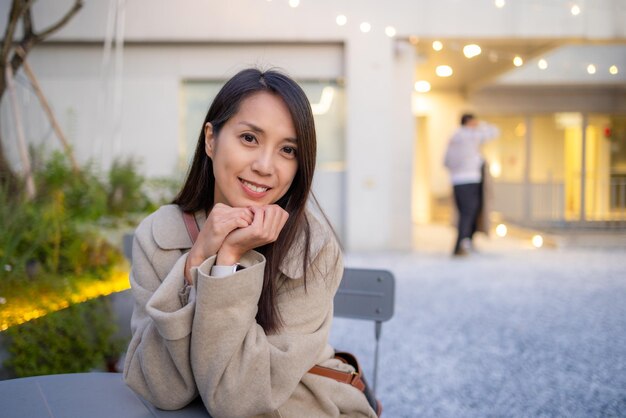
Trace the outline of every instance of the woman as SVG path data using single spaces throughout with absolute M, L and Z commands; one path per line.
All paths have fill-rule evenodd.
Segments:
M 333 313 L 333 299 L 343 272 L 339 246 L 330 228 L 305 209 L 312 183 L 316 150 L 315 130 L 310 106 L 302 90 L 292 79 L 278 72 L 247 69 L 231 78 L 217 95 L 206 116 L 186 183 L 172 204 L 164 206 L 146 218 L 136 229 L 131 277 L 135 305 L 131 325 L 133 336 L 129 346 L 124 369 L 126 384 L 161 409 L 181 409 L 199 395 L 213 417 L 303 417 L 376 416 L 362 392 L 350 385 L 308 371 L 316 364 L 350 373 L 353 369 L 336 358 L 327 341 Z

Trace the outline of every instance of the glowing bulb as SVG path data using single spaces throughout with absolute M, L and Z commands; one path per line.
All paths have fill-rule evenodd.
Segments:
M 442 77 L 448 77 L 452 75 L 453 71 L 451 67 L 447 65 L 440 65 L 436 67 L 436 72 L 437 76 Z
M 587 73 L 591 75 L 596 73 L 596 66 L 593 64 L 589 64 L 587 67 Z
M 438 41 L 433 41 L 432 46 L 433 50 L 437 51 L 441 51 L 443 48 L 443 46 L 442 42 Z
M 548 68 L 548 64 L 546 60 L 544 59 L 540 59 L 537 64 L 539 68 L 539 69 L 544 70 Z
M 300 2 L 300 0 L 289 0 L 289 5 L 293 8 L 295 8 L 299 6 Z
M 415 83 L 414 87 L 417 92 L 421 93 L 425 93 L 431 90 L 431 85 L 428 81 L 422 80 L 420 80 Z
M 499 161 L 493 161 L 489 166 L 489 171 L 492 177 L 497 178 L 499 178 L 501 174 L 501 165 Z
M 364 33 L 366 33 L 370 31 L 371 29 L 371 24 L 367 22 L 364 22 L 360 24 L 360 30 Z
M 463 52 L 467 59 L 468 58 L 472 58 L 481 54 L 481 49 L 479 45 L 473 44 L 469 44 L 465 46 L 464 45 Z
M 497 8 L 503 8 L 505 5 L 505 0 L 495 0 L 494 3 Z
M 508 230 L 505 224 L 499 224 L 496 228 L 496 235 L 500 237 L 504 237 L 507 235 L 508 231 Z
M 388 37 L 395 37 L 396 33 L 397 33 L 396 29 L 392 26 L 388 26 L 385 28 L 385 32 Z
M 523 65 L 523 59 L 519 56 L 515 56 L 513 60 L 513 64 L 517 67 L 519 67 Z
M 336 17 L 336 21 L 337 25 L 342 26 L 344 26 L 347 22 L 347 17 L 344 15 L 339 15 Z
M 532 243 L 534 247 L 539 248 L 543 246 L 544 241 L 541 235 L 534 235 L 532 238 Z
M 572 15 L 576 16 L 580 14 L 581 13 L 581 9 L 578 5 L 574 4 L 571 8 L 570 11 Z
M 612 65 L 609 69 L 609 73 L 612 75 L 617 75 L 619 71 L 617 66 L 616 65 Z

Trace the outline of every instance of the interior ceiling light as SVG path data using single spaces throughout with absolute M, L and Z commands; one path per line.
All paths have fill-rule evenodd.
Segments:
M 591 75 L 596 73 L 596 66 L 593 64 L 589 64 L 587 67 L 587 73 Z
M 519 67 L 523 65 L 523 59 L 519 56 L 515 56 L 513 60 L 513 64 L 517 67 Z
M 548 64 L 546 60 L 542 58 L 542 59 L 539 60 L 537 66 L 538 64 L 539 69 L 544 70 L 548 68 Z
M 337 25 L 342 26 L 344 26 L 347 22 L 347 17 L 344 15 L 341 14 L 336 17 L 336 21 Z
M 299 6 L 300 2 L 300 0 L 289 0 L 289 5 L 293 8 L 295 8 Z
M 417 92 L 421 93 L 425 93 L 431 90 L 431 85 L 428 81 L 424 80 L 420 80 L 415 83 L 414 87 Z
M 371 24 L 367 22 L 362 22 L 360 25 L 360 30 L 364 33 L 366 33 L 370 31 L 371 29 Z
M 617 66 L 616 65 L 612 65 L 609 69 L 609 73 L 612 75 L 617 75 L 619 71 Z
M 451 67 L 447 65 L 441 65 L 437 66 L 435 71 L 437 76 L 442 77 L 448 77 L 452 75 L 453 71 Z
M 385 28 L 385 32 L 388 37 L 395 37 L 396 33 L 397 33 L 396 29 L 392 26 L 388 26 Z
M 481 54 L 482 50 L 481 50 L 480 46 L 479 46 L 475 44 L 469 44 L 465 46 L 464 45 L 463 52 L 466 58 L 470 59 Z
M 505 5 L 505 0 L 495 0 L 494 3 L 497 8 L 503 8 Z
M 573 16 L 578 16 L 581 12 L 581 8 L 576 4 L 575 4 L 571 7 L 570 11 Z
M 432 46 L 433 50 L 437 51 L 441 51 L 443 48 L 443 46 L 442 42 L 438 41 L 433 41 Z

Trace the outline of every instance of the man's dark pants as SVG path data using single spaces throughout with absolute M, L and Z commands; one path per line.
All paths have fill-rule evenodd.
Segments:
M 472 183 L 470 184 L 455 185 L 453 188 L 455 201 L 458 212 L 458 235 L 455 247 L 455 252 L 459 250 L 462 239 L 467 238 L 471 239 L 476 230 L 477 220 L 482 204 L 482 183 Z

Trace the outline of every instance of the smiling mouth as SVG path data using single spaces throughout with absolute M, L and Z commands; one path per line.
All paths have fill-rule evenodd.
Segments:
M 239 178 L 239 181 L 247 188 L 254 192 L 259 193 L 263 193 L 270 189 L 269 187 L 256 184 L 250 182 L 243 179 Z

